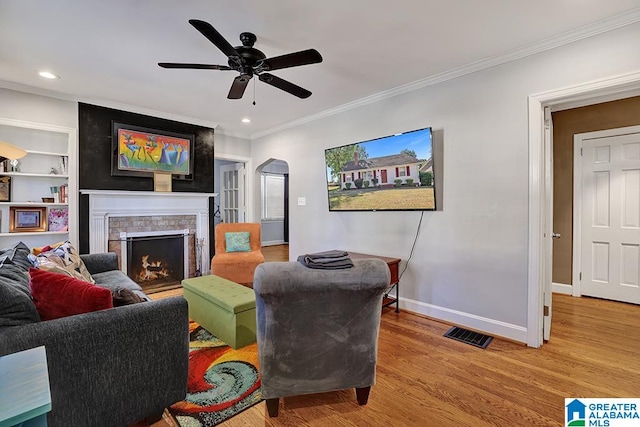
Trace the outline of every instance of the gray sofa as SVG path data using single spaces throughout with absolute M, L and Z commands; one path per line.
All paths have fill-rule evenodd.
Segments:
M 363 405 L 367 403 L 370 387 L 374 384 L 377 358 L 377 349 L 383 293 L 389 286 L 390 272 L 385 262 L 379 259 L 355 259 L 353 268 L 334 270 L 310 269 L 297 262 L 273 262 L 261 264 L 256 268 L 253 285 L 256 297 L 257 337 L 261 379 L 261 390 L 270 416 L 277 416 L 280 397 L 333 391 L 355 387 L 358 404 Z
M 48 427 L 65 426 L 123 426 L 144 419 L 158 419 L 166 407 L 185 398 L 186 393 L 188 368 L 188 309 L 186 300 L 181 297 L 146 302 L 46 321 L 38 321 L 29 313 L 20 314 L 17 310 L 30 309 L 23 295 L 25 286 L 28 292 L 28 263 L 22 260 L 22 250 L 17 250 L 9 257 L 4 253 L 0 258 L 0 356 L 44 345 L 46 350 L 52 403 L 52 410 L 47 414 Z M 128 288 L 148 300 L 140 287 L 119 270 L 116 254 L 111 253 L 81 256 L 97 285 L 113 289 Z

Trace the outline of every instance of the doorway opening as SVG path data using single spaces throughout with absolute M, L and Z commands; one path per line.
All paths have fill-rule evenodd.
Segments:
M 552 255 L 553 215 L 549 208 L 552 204 L 553 190 L 551 186 L 553 177 L 552 170 L 553 151 L 549 134 L 550 117 L 545 117 L 545 107 L 554 112 L 632 97 L 640 94 L 640 73 L 636 72 L 558 90 L 529 96 L 529 251 L 527 337 L 527 346 L 536 347 L 543 345 L 545 330 L 545 318 L 551 319 L 551 305 L 545 305 L 545 294 L 550 302 L 551 284 L 551 275 L 553 263 Z
M 256 173 L 260 178 L 260 215 L 262 242 L 262 246 L 288 245 L 289 239 L 289 167 L 286 161 L 272 158 L 257 167 Z

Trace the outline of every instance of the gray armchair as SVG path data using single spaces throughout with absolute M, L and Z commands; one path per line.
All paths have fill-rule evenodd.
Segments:
M 280 397 L 291 396 L 355 388 L 358 404 L 366 405 L 370 389 L 375 382 L 375 375 L 382 295 L 389 285 L 390 273 L 386 263 L 377 259 L 354 260 L 354 268 L 338 270 L 321 270 L 308 268 L 297 262 L 272 262 L 259 265 L 255 271 L 254 290 L 256 296 L 257 338 L 262 385 L 262 395 L 266 402 L 270 416 L 277 416 Z

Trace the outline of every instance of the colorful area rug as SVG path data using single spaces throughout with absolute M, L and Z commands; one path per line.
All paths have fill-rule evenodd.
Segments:
M 182 427 L 209 427 L 220 423 L 261 401 L 260 377 L 258 371 L 258 362 L 257 343 L 235 350 L 194 322 L 190 322 L 190 344 L 188 390 L 186 399 L 171 406 L 168 410 Z

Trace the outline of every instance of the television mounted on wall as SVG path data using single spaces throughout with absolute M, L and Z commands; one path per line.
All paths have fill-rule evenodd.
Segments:
M 436 209 L 435 186 L 433 168 L 433 149 L 431 128 L 424 128 L 342 146 L 326 149 L 325 154 L 329 211 L 420 211 Z

